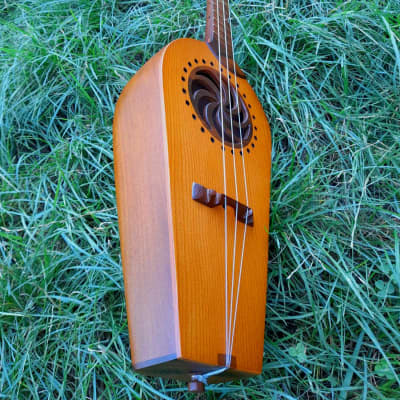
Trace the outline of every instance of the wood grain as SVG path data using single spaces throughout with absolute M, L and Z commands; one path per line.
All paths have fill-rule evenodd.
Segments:
M 193 373 L 207 372 L 220 365 L 225 353 L 225 293 L 224 210 L 220 208 L 209 208 L 193 200 L 191 194 L 193 181 L 246 204 L 245 184 L 243 162 L 244 157 L 248 191 L 248 206 L 254 211 L 254 226 L 247 230 L 233 350 L 236 367 L 212 379 L 216 381 L 260 373 L 262 367 L 266 292 L 270 162 L 271 147 L 269 125 L 257 97 L 245 79 L 238 78 L 240 93 L 249 104 L 255 128 L 252 139 L 243 151 L 239 148 L 225 150 L 227 175 L 226 192 L 224 187 L 221 143 L 208 132 L 197 117 L 188 92 L 188 77 L 192 69 L 202 64 L 219 69 L 218 62 L 206 43 L 190 39 L 180 39 L 170 44 L 154 58 L 129 82 L 117 104 L 114 123 L 115 170 L 122 257 L 133 364 L 144 374 L 180 378 L 188 381 Z M 235 226 L 237 230 L 236 257 L 234 278 L 238 282 L 241 248 L 245 224 L 236 222 L 234 211 L 229 207 L 227 225 L 228 268 L 232 270 Z M 233 171 L 235 158 L 236 164 L 236 188 Z M 227 278 L 230 286 L 232 272 Z M 224 67 L 223 74 L 229 76 Z
M 177 279 L 181 357 L 208 364 L 218 364 L 218 354 L 225 353 L 225 326 L 224 287 L 225 283 L 224 242 L 224 212 L 222 208 L 210 209 L 192 200 L 190 195 L 192 183 L 196 182 L 220 193 L 225 193 L 223 175 L 221 142 L 212 142 L 210 133 L 202 131 L 201 120 L 193 118 L 194 108 L 186 103 L 187 75 L 204 59 L 206 65 L 219 64 L 205 43 L 190 39 L 181 39 L 172 43 L 167 49 L 163 64 L 165 113 L 168 142 L 173 235 L 175 247 L 175 266 Z M 269 126 L 261 105 L 246 80 L 238 78 L 240 92 L 250 105 L 257 140 L 253 139 L 249 146 L 250 154 L 245 151 L 240 157 L 240 149 L 234 149 L 236 165 L 238 194 L 235 189 L 231 148 L 226 149 L 227 195 L 246 205 L 242 157 L 244 157 L 247 180 L 249 205 L 254 211 L 254 227 L 247 229 L 245 253 L 233 354 L 236 358 L 238 370 L 250 373 L 260 373 L 262 365 L 266 294 L 270 162 L 271 147 Z M 235 225 L 234 210 L 228 209 L 228 265 L 231 270 Z M 237 223 L 237 254 L 241 253 L 244 224 Z M 237 282 L 240 257 L 236 257 L 235 278 Z M 227 76 L 225 68 L 222 73 Z
M 232 59 L 233 49 L 231 34 L 231 29 L 229 9 L 229 2 L 226 0 L 207 0 L 207 12 L 205 41 L 217 57 L 218 54 L 228 59 Z
M 168 357 L 176 358 L 178 347 L 175 330 L 177 314 L 173 288 L 175 283 L 172 267 L 174 260 L 172 246 L 169 191 L 164 111 L 161 68 L 164 51 L 160 51 L 130 81 L 123 91 L 116 106 L 113 129 L 114 163 L 121 249 L 124 277 L 126 302 L 131 343 L 132 357 L 134 364 L 145 365 L 149 360 Z

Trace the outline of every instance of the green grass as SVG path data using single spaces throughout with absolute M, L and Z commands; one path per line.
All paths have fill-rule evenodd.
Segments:
M 250 380 L 211 387 L 207 399 L 400 399 L 400 80 L 400 2 L 392 0 L 313 1 L 289 0 L 273 2 L 233 0 L 235 43 L 238 63 L 244 68 L 269 117 L 273 136 L 273 152 L 268 301 L 263 375 Z M 115 199 L 111 127 L 114 105 L 123 86 L 148 58 L 171 40 L 181 37 L 203 38 L 205 1 L 173 0 L 134 1 L 122 0 L 1 0 L 0 11 L 0 399 L 191 399 L 183 383 L 146 378 L 134 374 L 130 361 Z

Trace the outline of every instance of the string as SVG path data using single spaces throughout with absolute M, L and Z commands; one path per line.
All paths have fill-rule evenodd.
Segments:
M 236 160 L 234 148 L 234 134 L 233 129 L 232 106 L 230 86 L 230 74 L 228 56 L 228 45 L 226 29 L 226 23 L 225 2 L 226 1 L 222 0 L 223 8 L 223 18 L 224 36 L 225 46 L 226 64 L 228 84 L 227 87 L 229 103 L 230 121 L 231 134 L 231 138 L 233 161 L 234 180 L 235 186 L 235 191 L 236 199 L 238 199 L 238 188 L 237 183 L 236 164 Z M 233 297 L 235 274 L 236 249 L 238 213 L 238 202 L 236 203 L 235 218 L 234 239 L 232 261 L 232 275 L 230 297 L 229 324 L 228 334 L 229 338 L 228 345 L 228 352 L 226 352 L 226 365 L 229 366 L 231 365 L 231 342 L 230 344 L 232 333 L 232 315 Z M 234 47 L 231 39 L 231 44 L 232 48 Z M 232 31 L 231 33 L 231 38 L 232 40 Z
M 191 377 L 193 381 L 198 381 L 204 383 L 206 386 L 209 377 L 217 375 L 222 373 L 228 369 L 229 367 L 226 366 L 221 368 L 207 373 L 202 375 L 192 375 L 192 377 Z
M 243 150 L 243 139 L 241 121 L 239 94 L 238 90 L 237 77 L 234 48 L 233 44 L 233 40 L 232 29 L 231 30 L 232 56 L 234 77 L 234 81 L 235 85 L 237 106 L 240 141 L 241 145 L 242 159 L 243 174 L 244 178 L 245 196 L 246 205 L 247 209 L 249 205 L 248 196 L 247 180 L 245 162 L 245 153 Z M 247 230 L 247 224 L 248 214 L 246 214 L 243 237 L 240 263 L 235 305 L 233 323 L 230 340 L 230 345 L 229 352 L 230 356 L 232 355 L 234 338 L 236 323 L 238 304 L 242 274 L 243 266 L 245 243 L 246 236 Z M 229 14 L 229 19 L 231 23 L 231 17 Z M 228 0 L 228 8 L 229 6 L 229 0 Z
M 225 195 L 224 208 L 224 248 L 225 258 L 225 353 L 228 354 L 230 348 L 228 326 L 228 287 L 227 283 L 228 279 L 228 266 L 227 233 L 227 200 Z M 222 144 L 222 158 L 223 168 L 224 192 L 226 195 L 227 190 L 225 156 L 225 134 L 224 129 L 223 106 L 223 100 L 222 73 L 220 66 L 219 68 L 220 101 L 221 134 Z M 226 359 L 226 366 L 202 375 L 193 375 L 191 380 L 196 380 L 205 384 L 207 384 L 207 379 L 211 376 L 220 374 L 229 369 L 229 366 Z M 217 0 L 217 15 L 218 37 L 218 65 L 221 66 L 221 49 L 220 36 L 219 13 L 219 0 Z M 224 19 L 224 32 L 225 30 L 225 17 Z M 225 39 L 226 37 L 226 31 L 225 33 Z
M 228 279 L 228 259 L 227 236 L 227 200 L 225 195 L 224 204 L 224 237 L 225 271 L 225 353 L 227 354 L 230 348 L 228 326 L 228 287 L 227 283 Z M 223 99 L 222 72 L 220 66 L 219 69 L 220 98 L 220 110 L 221 126 L 222 152 L 223 169 L 224 189 L 224 193 L 227 193 L 226 171 L 225 160 L 225 134 L 224 129 L 223 106 Z M 220 27 L 219 0 L 217 0 L 217 21 L 218 43 L 218 59 L 219 67 L 221 64 L 221 54 L 220 31 Z M 226 364 L 226 369 L 230 366 Z

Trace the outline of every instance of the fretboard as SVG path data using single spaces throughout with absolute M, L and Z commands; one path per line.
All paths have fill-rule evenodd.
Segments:
M 207 16 L 205 40 L 213 52 L 215 56 L 232 60 L 233 49 L 231 31 L 229 8 L 229 0 L 207 0 Z

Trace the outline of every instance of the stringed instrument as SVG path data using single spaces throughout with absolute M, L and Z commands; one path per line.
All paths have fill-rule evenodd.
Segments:
M 228 0 L 208 0 L 205 41 L 179 39 L 164 47 L 140 69 L 123 90 L 116 105 L 113 129 L 117 202 L 128 323 L 133 365 L 137 371 L 145 375 L 179 379 L 189 382 L 189 391 L 202 391 L 206 382 L 218 382 L 260 374 L 262 368 L 266 298 L 271 142 L 269 125 L 261 105 L 234 57 Z

